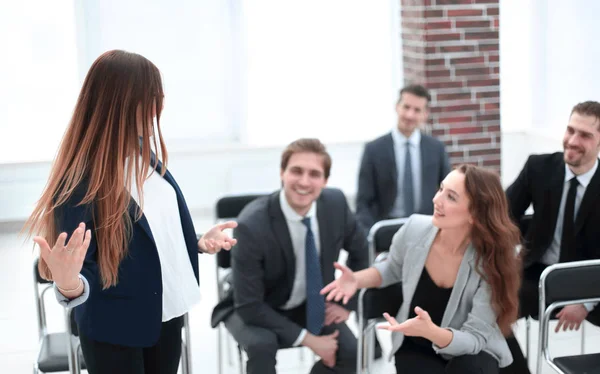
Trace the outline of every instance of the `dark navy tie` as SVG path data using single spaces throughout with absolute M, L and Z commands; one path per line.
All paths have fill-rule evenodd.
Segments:
M 305 244 L 306 297 L 306 327 L 309 332 L 314 335 L 318 335 L 324 323 L 325 313 L 325 305 L 324 296 L 320 295 L 320 291 L 323 287 L 319 256 L 317 250 L 313 233 L 311 227 L 311 219 L 308 217 L 301 220 L 307 229 Z
M 405 216 L 411 216 L 414 212 L 414 200 L 412 164 L 410 148 L 410 142 L 407 141 L 405 144 L 406 153 L 405 151 L 405 160 L 403 182 L 403 188 L 404 206 Z

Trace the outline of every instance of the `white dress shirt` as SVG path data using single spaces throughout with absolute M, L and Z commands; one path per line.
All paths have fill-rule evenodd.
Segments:
M 559 262 L 560 256 L 560 250 L 562 237 L 565 206 L 566 204 L 567 195 L 570 185 L 570 181 L 573 177 L 577 178 L 579 184 L 576 192 L 574 212 L 574 217 L 577 217 L 580 205 L 586 190 L 590 182 L 598 167 L 598 160 L 596 159 L 594 166 L 586 173 L 576 176 L 566 164 L 565 167 L 565 176 L 561 200 L 553 239 L 549 247 L 540 260 L 544 265 L 551 265 Z M 586 303 L 586 307 L 590 312 L 594 307 L 595 303 Z
M 421 134 L 420 129 L 415 129 L 412 134 L 408 138 L 401 133 L 396 126 L 391 132 L 393 140 L 397 174 L 397 193 L 395 202 L 390 214 L 393 217 L 407 217 L 404 205 L 403 182 L 407 141 L 410 148 L 411 162 L 411 166 L 413 177 L 414 205 L 414 212 L 418 212 L 421 202 L 421 152 L 420 148 Z
M 295 274 L 293 287 L 289 300 L 280 309 L 289 310 L 299 306 L 306 300 L 306 277 L 305 248 L 307 228 L 301 221 L 305 218 L 311 218 L 311 229 L 314 236 L 317 253 L 320 253 L 320 239 L 318 222 L 317 217 L 317 206 L 316 201 L 312 203 L 311 207 L 305 216 L 299 215 L 289 204 L 285 196 L 283 188 L 279 195 L 281 208 L 288 227 L 295 257 Z M 307 332 L 304 328 L 292 346 L 297 346 L 302 342 Z

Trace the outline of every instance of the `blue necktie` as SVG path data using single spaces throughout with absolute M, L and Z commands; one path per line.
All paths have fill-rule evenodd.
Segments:
M 306 327 L 309 332 L 314 335 L 318 335 L 324 323 L 325 313 L 325 305 L 324 296 L 320 295 L 320 291 L 323 287 L 319 256 L 317 250 L 313 233 L 311 229 L 311 220 L 308 216 L 301 221 L 307 228 L 305 244 L 306 298 Z
M 405 216 L 411 216 L 414 212 L 414 202 L 413 179 L 412 166 L 410 148 L 410 143 L 407 141 L 405 144 L 406 153 L 405 151 L 405 160 L 403 182 L 403 188 L 404 206 Z

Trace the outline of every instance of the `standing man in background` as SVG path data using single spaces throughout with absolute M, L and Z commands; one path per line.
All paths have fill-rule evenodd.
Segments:
M 383 219 L 407 217 L 414 213 L 433 215 L 433 198 L 441 181 L 450 171 L 449 159 L 442 142 L 421 132 L 420 128 L 428 119 L 428 107 L 431 97 L 427 89 L 419 85 L 410 85 L 402 88 L 396 107 L 398 117 L 397 126 L 389 133 L 366 144 L 362 158 L 359 175 L 357 199 L 357 218 L 367 232 L 374 223 Z

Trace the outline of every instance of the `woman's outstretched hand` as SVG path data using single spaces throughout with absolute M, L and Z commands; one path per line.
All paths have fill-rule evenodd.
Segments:
M 342 300 L 344 304 L 347 304 L 348 300 L 355 294 L 358 288 L 358 282 L 353 272 L 347 267 L 334 261 L 334 267 L 342 272 L 341 276 L 324 287 L 320 292 L 321 295 L 327 295 L 326 300 L 338 302 L 338 301 Z
M 198 246 L 201 251 L 211 254 L 214 254 L 218 252 L 222 249 L 229 250 L 237 243 L 237 240 L 230 237 L 223 231 L 227 229 L 232 229 L 238 226 L 236 221 L 228 221 L 227 222 L 221 223 L 214 226 L 203 235 L 198 242 Z
M 52 275 L 53 280 L 59 288 L 71 290 L 79 287 L 80 283 L 79 275 L 91 240 L 91 230 L 86 230 L 85 223 L 80 223 L 78 227 L 73 233 L 66 244 L 67 234 L 63 232 L 59 235 L 52 249 L 44 237 L 36 236 L 32 239 L 40 248 L 40 254 L 42 258 L 46 263 Z
M 407 336 L 425 337 L 426 339 L 429 335 L 434 325 L 428 313 L 428 312 L 417 306 L 415 309 L 416 317 L 407 320 L 401 323 L 398 323 L 395 318 L 386 313 L 383 314 L 385 318 L 389 323 L 389 325 L 381 325 L 377 328 L 388 330 L 394 332 L 401 332 Z

